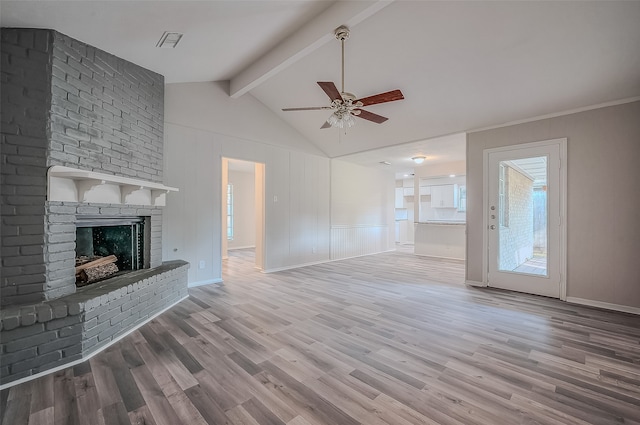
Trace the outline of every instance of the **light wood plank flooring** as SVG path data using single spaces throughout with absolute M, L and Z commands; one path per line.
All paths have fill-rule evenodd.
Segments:
M 191 289 L 191 297 L 87 362 L 1 392 L 0 403 L 4 425 L 40 424 L 81 425 L 141 424 L 150 425 L 204 424 L 283 425 L 536 424 L 640 424 L 640 317 L 571 305 L 550 299 L 500 291 L 465 287 L 462 264 L 422 258 L 403 252 L 381 254 L 269 274 L 254 272 L 251 251 L 232 251 L 225 269 L 225 283 Z

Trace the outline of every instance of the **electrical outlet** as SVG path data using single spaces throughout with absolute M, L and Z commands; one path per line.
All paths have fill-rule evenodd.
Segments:
M 199 269 L 204 269 L 206 265 L 206 262 L 204 260 L 200 260 L 199 263 Z

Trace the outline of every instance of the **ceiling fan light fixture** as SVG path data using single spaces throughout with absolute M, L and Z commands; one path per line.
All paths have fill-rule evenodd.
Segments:
M 426 159 L 426 157 L 421 155 L 419 156 L 415 156 L 411 158 L 417 165 L 422 164 Z
M 339 111 L 335 111 L 328 119 L 327 121 L 332 127 L 341 128 L 339 129 L 346 128 L 350 128 L 355 125 L 355 121 L 350 113 L 340 113 Z

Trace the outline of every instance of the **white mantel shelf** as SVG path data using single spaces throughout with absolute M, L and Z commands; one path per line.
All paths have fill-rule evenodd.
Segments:
M 99 203 L 133 205 L 166 206 L 166 194 L 170 192 L 178 192 L 178 188 L 166 186 L 160 183 L 152 182 L 136 179 L 61 166 L 51 166 L 48 171 L 48 201 L 64 201 L 86 203 Z

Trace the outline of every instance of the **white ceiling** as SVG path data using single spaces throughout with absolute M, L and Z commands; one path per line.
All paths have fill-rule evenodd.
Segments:
M 466 133 L 457 134 L 429 139 L 365 151 L 340 157 L 339 159 L 354 163 L 363 166 L 393 172 L 398 179 L 405 178 L 405 174 L 412 174 L 416 165 L 412 158 L 418 156 L 424 156 L 425 160 L 419 167 L 427 167 L 434 164 L 447 163 L 466 160 Z M 382 164 L 383 161 L 390 164 Z
M 309 0 L 283 1 L 2 1 L 0 8 L 1 26 L 46 27 L 56 30 L 165 75 L 166 83 L 229 80 L 232 97 L 250 93 L 331 157 L 341 157 L 358 162 L 374 161 L 372 150 L 403 144 L 400 151 L 406 159 L 428 148 L 418 142 L 465 131 L 640 96 L 640 2 L 609 1 L 597 2 L 532 2 L 338 1 Z M 315 82 L 334 81 L 340 87 L 340 45 L 332 33 L 341 23 L 351 26 L 351 37 L 346 43 L 346 90 L 362 97 L 394 89 L 402 89 L 405 100 L 365 108 L 390 119 L 381 125 L 358 119 L 355 127 L 346 131 L 319 128 L 328 116 L 327 111 L 281 112 L 282 107 L 325 106 L 329 100 Z M 156 43 L 165 30 L 184 32 L 184 37 L 175 50 L 155 48 Z M 363 158 L 351 155 L 363 151 Z

